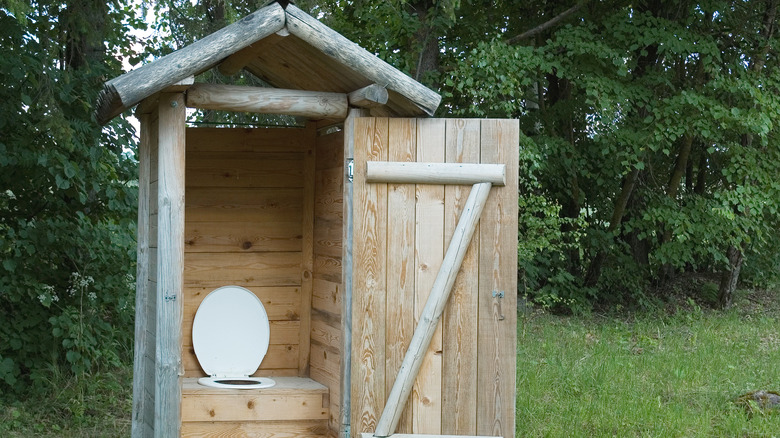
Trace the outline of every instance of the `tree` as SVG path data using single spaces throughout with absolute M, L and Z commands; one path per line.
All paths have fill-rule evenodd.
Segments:
M 123 118 L 102 129 L 95 123 L 92 106 L 103 81 L 122 69 L 116 55 L 128 56 L 127 26 L 136 24 L 131 10 L 119 2 L 98 2 L 91 0 L 71 0 L 64 2 L 4 3 L 0 13 L 0 93 L 0 131 L 0 255 L 0 392 L 11 395 L 50 383 L 52 370 L 61 368 L 80 375 L 128 359 L 132 337 L 134 222 L 136 197 L 135 164 L 131 154 L 133 129 Z

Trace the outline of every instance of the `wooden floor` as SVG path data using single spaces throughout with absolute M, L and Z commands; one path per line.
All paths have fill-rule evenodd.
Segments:
M 327 387 L 309 378 L 297 377 L 274 377 L 276 385 L 270 388 L 251 390 L 213 388 L 197 384 L 197 378 L 182 378 L 182 437 L 252 437 L 275 438 L 325 437 L 329 435 L 328 424 L 328 413 L 329 399 Z

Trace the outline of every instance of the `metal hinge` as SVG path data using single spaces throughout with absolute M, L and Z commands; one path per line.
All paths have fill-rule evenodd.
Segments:
M 350 158 L 348 159 L 347 160 L 347 177 L 349 183 L 353 182 L 354 178 L 354 159 Z

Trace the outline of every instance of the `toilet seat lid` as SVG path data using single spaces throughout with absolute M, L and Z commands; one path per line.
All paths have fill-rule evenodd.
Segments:
M 223 377 L 249 376 L 257 370 L 267 352 L 270 338 L 270 327 L 266 311 L 262 303 L 251 291 L 239 286 L 226 286 L 214 290 L 206 296 L 196 312 L 193 323 L 192 340 L 195 354 L 203 370 L 210 376 Z

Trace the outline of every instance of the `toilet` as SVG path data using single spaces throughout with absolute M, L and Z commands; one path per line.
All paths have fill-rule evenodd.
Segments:
M 239 286 L 225 286 L 214 290 L 206 296 L 198 308 L 193 321 L 192 341 L 195 354 L 202 368 L 209 376 L 197 380 L 201 385 L 218 388 L 243 389 L 255 389 L 272 387 L 276 384 L 272 379 L 265 377 L 249 377 L 258 369 L 268 350 L 270 337 L 270 327 L 267 314 L 262 303 L 251 291 Z

